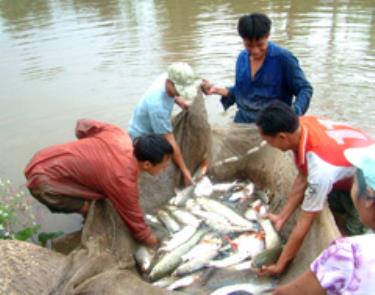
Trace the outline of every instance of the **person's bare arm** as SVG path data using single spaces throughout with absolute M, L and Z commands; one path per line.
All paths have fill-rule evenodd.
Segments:
M 268 214 L 268 218 L 274 223 L 276 230 L 280 231 L 286 222 L 293 213 L 302 202 L 304 197 L 304 193 L 307 187 L 307 178 L 301 173 L 299 173 L 296 178 L 288 195 L 287 201 L 281 212 L 278 214 Z
M 180 169 L 184 176 L 185 184 L 185 185 L 189 185 L 193 183 L 191 174 L 186 165 L 183 159 L 181 151 L 179 146 L 176 141 L 174 136 L 173 133 L 169 133 L 164 135 L 166 139 L 172 146 L 174 151 L 173 155 L 173 159 L 176 164 Z
M 203 79 L 201 84 L 201 88 L 203 92 L 207 95 L 217 94 L 218 95 L 223 96 L 227 96 L 229 93 L 228 89 L 225 87 L 220 87 L 215 85 L 211 82 L 205 79 Z
M 274 291 L 273 295 L 298 295 L 302 294 L 307 295 L 322 295 L 326 294 L 326 291 L 320 284 L 314 273 L 309 270 L 298 277 L 289 283 L 285 285 L 280 286 Z

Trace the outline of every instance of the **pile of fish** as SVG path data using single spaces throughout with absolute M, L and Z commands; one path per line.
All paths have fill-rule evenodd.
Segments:
M 236 271 L 255 268 L 274 263 L 278 258 L 281 252 L 281 241 L 279 236 L 268 219 L 261 218 L 268 212 L 269 197 L 266 192 L 255 189 L 255 185 L 251 182 L 212 183 L 208 177 L 204 175 L 199 182 L 180 191 L 170 200 L 168 205 L 160 209 L 155 216 L 146 214 L 146 221 L 159 236 L 164 236 L 160 246 L 157 250 L 141 245 L 135 253 L 137 264 L 144 277 L 154 285 L 171 290 L 184 288 L 193 284 L 203 283 L 207 274 L 220 269 L 225 269 L 229 271 Z M 254 289 L 253 293 L 274 287 L 268 283 L 259 288 L 259 286 L 242 284 L 240 290 Z M 227 294 L 225 290 L 237 290 L 235 286 L 223 286 L 214 290 L 212 294 Z

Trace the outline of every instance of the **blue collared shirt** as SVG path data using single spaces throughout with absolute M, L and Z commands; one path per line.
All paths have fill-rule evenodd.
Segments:
M 307 80 L 303 71 L 299 65 L 297 58 L 288 50 L 277 45 L 269 41 L 265 61 L 252 80 L 251 77 L 251 66 L 248 52 L 244 49 L 238 57 L 236 65 L 236 72 L 235 85 L 229 88 L 229 95 L 221 98 L 221 102 L 225 110 L 236 102 L 238 108 L 233 122 L 240 123 L 254 123 L 256 119 L 257 113 L 273 100 L 280 100 L 292 106 L 297 115 L 302 115 L 307 111 L 313 91 L 311 84 Z M 295 101 L 293 104 L 293 96 L 295 96 Z

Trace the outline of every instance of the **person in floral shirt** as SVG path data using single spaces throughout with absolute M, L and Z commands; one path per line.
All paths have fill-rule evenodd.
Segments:
M 342 237 L 335 241 L 316 258 L 312 263 L 309 270 L 293 281 L 276 289 L 274 295 L 315 294 L 343 295 L 346 294 L 375 294 L 375 253 L 374 249 L 375 241 L 375 233 L 369 233 L 364 235 L 348 237 Z M 369 227 L 371 230 L 375 230 L 375 144 L 365 148 L 353 148 L 345 150 L 345 158 L 357 168 L 355 180 L 351 193 L 354 204 L 359 213 L 362 223 Z

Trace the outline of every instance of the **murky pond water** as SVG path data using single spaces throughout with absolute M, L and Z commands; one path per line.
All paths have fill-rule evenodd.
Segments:
M 107 121 L 126 127 L 133 108 L 152 80 L 172 62 L 181 60 L 191 63 L 198 73 L 222 85 L 229 85 L 233 82 L 236 56 L 242 48 L 242 42 L 236 32 L 237 18 L 242 15 L 254 11 L 266 12 L 273 20 L 272 40 L 289 49 L 298 57 L 308 78 L 314 86 L 314 94 L 309 113 L 346 121 L 375 135 L 375 0 L 320 1 L 316 0 L 233 1 L 129 0 L 0 0 L 0 155 L 0 177 L 9 178 L 18 185 L 24 183 L 23 168 L 34 153 L 42 147 L 74 139 L 74 128 L 76 119 L 84 117 Z M 234 109 L 224 114 L 217 96 L 206 98 L 212 124 L 224 124 L 232 119 Z M 69 230 L 77 226 L 77 218 L 44 215 L 46 230 L 56 230 L 62 227 Z

